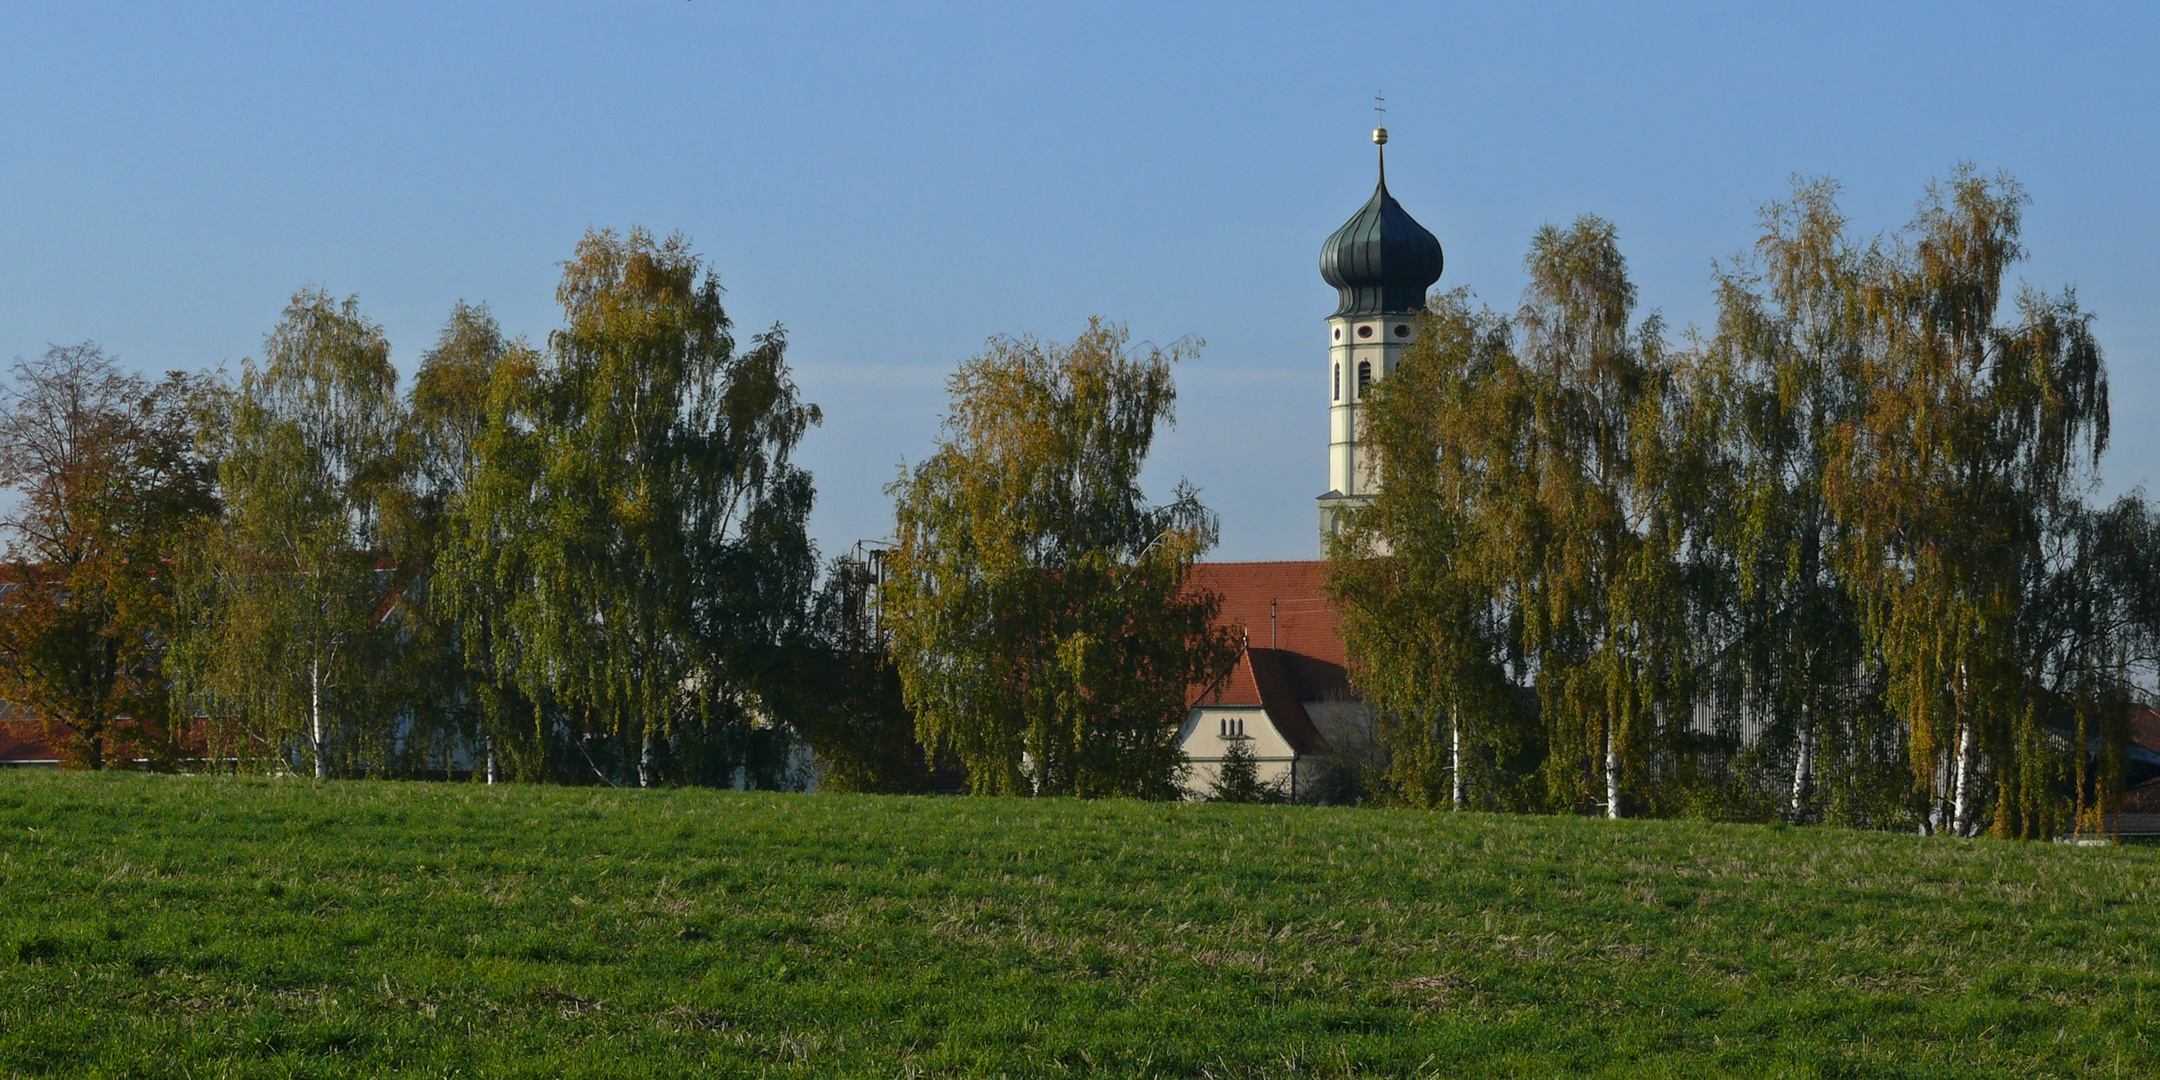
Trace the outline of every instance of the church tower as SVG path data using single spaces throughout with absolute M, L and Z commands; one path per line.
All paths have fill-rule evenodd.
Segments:
M 1339 292 L 1339 307 L 1329 319 L 1329 491 L 1318 498 L 1323 554 L 1327 537 L 1337 531 L 1341 513 L 1368 504 L 1379 483 L 1377 465 L 1364 445 L 1361 405 L 1369 388 L 1392 372 L 1416 333 L 1415 314 L 1443 271 L 1441 244 L 1391 197 L 1385 183 L 1384 147 L 1389 138 L 1385 128 L 1375 128 L 1372 139 L 1380 147 L 1379 182 L 1371 199 L 1324 243 L 1320 258 L 1321 277 Z

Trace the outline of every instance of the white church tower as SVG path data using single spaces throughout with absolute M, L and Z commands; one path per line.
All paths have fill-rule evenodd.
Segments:
M 1386 188 L 1384 150 L 1388 136 L 1384 127 L 1374 129 L 1373 140 L 1380 148 L 1379 183 L 1370 201 L 1324 243 L 1320 258 L 1321 277 L 1339 291 L 1339 307 L 1327 321 L 1330 335 L 1328 384 L 1330 425 L 1328 460 L 1330 489 L 1318 498 L 1323 555 L 1327 537 L 1338 530 L 1342 513 L 1368 504 L 1379 485 L 1377 464 L 1365 447 L 1361 406 L 1369 388 L 1393 372 L 1416 333 L 1415 315 L 1443 271 L 1443 252 L 1437 239 L 1404 211 Z

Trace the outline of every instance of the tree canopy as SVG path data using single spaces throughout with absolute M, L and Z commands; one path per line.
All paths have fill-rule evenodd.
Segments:
M 383 330 L 361 314 L 356 298 L 337 299 L 315 288 L 294 295 L 277 327 L 265 339 L 263 360 L 245 362 L 238 386 L 221 404 L 218 479 L 226 513 L 203 529 L 180 565 L 184 606 L 176 637 L 177 684 L 211 721 L 225 754 L 280 757 L 287 742 L 297 737 L 317 777 L 330 775 L 340 754 L 367 760 L 397 709 L 385 696 L 395 689 L 381 677 L 389 646 L 384 616 L 398 585 L 398 561 L 385 545 L 385 509 L 396 497 L 403 412 Z
M 738 340 L 717 275 L 681 236 L 589 231 L 560 268 L 560 324 L 539 346 L 506 334 L 486 305 L 457 302 L 402 393 L 387 334 L 352 298 L 303 287 L 238 374 L 136 376 L 88 342 L 16 363 L 0 399 L 0 472 L 8 562 L 0 576 L 0 695 L 12 717 L 36 716 L 74 764 L 531 780 L 1166 798 L 1196 793 L 1180 741 L 1195 690 L 1230 672 L 1244 644 L 1188 570 L 1216 544 L 1217 520 L 1184 481 L 1158 503 L 1140 485 L 1156 436 L 1175 421 L 1175 370 L 1201 343 L 1134 344 L 1124 326 L 1097 317 L 1070 343 L 1000 335 L 958 366 L 933 452 L 892 482 L 894 533 L 822 562 L 807 529 L 815 491 L 797 453 L 823 414 L 798 393 L 780 325 Z M 1854 231 L 1831 181 L 1802 179 L 1764 210 L 1752 249 L 1713 268 L 1714 324 L 1675 332 L 1639 299 L 1615 224 L 1590 214 L 1531 236 L 1520 302 L 1496 311 L 1465 288 L 1428 297 L 1400 364 L 1361 401 L 1356 419 L 1382 483 L 1327 542 L 1354 687 L 1372 711 L 1377 741 L 1331 708 L 1332 781 L 1265 790 L 1242 743 L 1211 785 L 1219 798 L 1310 798 L 1607 815 L 1690 815 L 2035 838 L 2107 829 L 2111 813 L 2160 794 L 2160 770 L 2130 745 L 2132 714 L 2160 689 L 2160 519 L 2141 492 L 2096 501 L 2111 395 L 2095 321 L 2073 292 L 2013 286 L 2027 197 L 2013 179 L 1960 166 L 1896 233 Z
M 1002 336 L 960 367 L 948 384 L 951 407 L 936 452 L 894 484 L 897 540 L 884 599 L 905 696 L 926 749 L 956 755 L 975 793 L 1159 797 L 1175 794 L 1184 763 L 1177 737 L 1191 684 L 1211 679 L 1234 659 L 1237 645 L 1226 630 L 1211 627 L 1216 599 L 1184 590 L 1185 569 L 1216 541 L 1216 521 L 1186 484 L 1165 504 L 1150 504 L 1137 482 L 1155 434 L 1174 419 L 1173 365 L 1199 349 L 1197 340 L 1132 347 L 1125 327 L 1095 318 L 1071 345 Z
M 165 666 L 175 597 L 165 567 L 192 525 L 218 510 L 210 466 L 195 448 L 196 411 L 208 389 L 203 379 L 176 372 L 156 383 L 127 372 L 93 343 L 53 347 L 34 361 L 17 361 L 0 407 L 0 485 L 16 495 L 0 525 L 7 535 L 7 576 L 0 595 L 0 697 L 19 713 L 40 718 L 73 762 L 97 770 L 117 757 L 170 767 L 189 733 L 176 721 Z
M 2076 817 L 2095 828 L 2121 777 L 2125 710 L 2154 676 L 2147 511 L 2136 496 L 2104 509 L 2086 503 L 2108 432 L 2108 386 L 2091 319 L 2071 293 L 2005 292 L 2026 196 L 2013 181 L 1964 169 L 1930 189 L 1912 225 L 1892 239 L 1852 237 L 1829 181 L 1796 181 L 1791 198 L 1766 206 L 1754 258 L 1718 268 L 1718 325 L 1674 345 L 1656 315 L 1630 325 L 1635 296 L 1611 225 L 1588 218 L 1533 238 L 1524 303 L 1513 318 L 1474 308 L 1466 291 L 1433 298 L 1401 368 L 1375 392 L 1366 423 L 1382 463 L 1384 488 L 1335 546 L 1333 576 L 1362 689 L 1383 710 L 1396 797 L 1429 804 L 1479 778 L 1483 805 L 1523 805 L 1530 787 L 1559 809 L 1769 816 L 2032 837 L 2053 835 Z M 1543 760 L 1536 783 L 1526 783 L 1525 760 Z
M 717 281 L 681 238 L 590 232 L 567 263 L 557 294 L 566 322 L 539 355 L 515 349 L 495 361 L 471 479 L 454 501 L 442 569 L 465 631 L 466 650 L 535 707 L 540 739 L 555 725 L 637 746 L 637 782 L 654 783 L 670 738 L 707 724 L 751 721 L 758 713 L 759 678 L 783 632 L 805 607 L 816 565 L 805 527 L 814 489 L 791 455 L 820 412 L 800 401 L 785 362 L 785 337 L 776 326 L 738 351 Z

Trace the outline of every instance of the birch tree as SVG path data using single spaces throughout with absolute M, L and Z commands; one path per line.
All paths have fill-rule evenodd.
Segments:
M 1796 181 L 1791 198 L 1765 206 L 1753 264 L 1725 266 L 1717 275 L 1718 325 L 1707 347 L 1712 368 L 1730 379 L 1732 408 L 1723 438 L 1733 475 L 1728 511 L 1717 516 L 1716 545 L 1730 562 L 1731 594 L 1725 608 L 1728 645 L 1716 651 L 1712 685 L 1729 718 L 1745 717 L 1759 742 L 1754 756 L 1781 749 L 1788 756 L 1777 801 L 1781 815 L 1797 822 L 1823 812 L 1849 825 L 1881 820 L 1902 801 L 1882 798 L 1896 786 L 1880 766 L 1897 751 L 1880 706 L 1881 665 L 1867 646 L 1848 558 L 1854 530 L 1832 507 L 1825 486 L 1841 428 L 1858 420 L 1869 401 L 1868 357 L 1877 339 L 1868 309 L 1868 282 L 1884 265 L 1878 245 L 1852 241 L 1830 180 Z
M 383 509 L 402 484 L 398 438 L 403 419 L 382 327 L 362 316 L 355 297 L 341 301 L 312 287 L 296 294 L 265 342 L 263 361 L 248 361 L 217 423 L 225 440 L 218 475 L 226 512 L 182 563 L 184 617 L 174 656 L 180 684 L 196 705 L 219 723 L 231 753 L 286 761 L 294 750 L 318 778 L 330 776 L 339 754 L 366 761 L 395 720 L 396 707 L 382 697 L 391 687 L 377 677 L 393 640 L 381 617 L 398 584 L 396 555 L 383 546 Z
M 2007 177 L 1986 178 L 1964 167 L 1946 184 L 1932 186 L 1892 265 L 1874 283 L 1869 300 L 1884 341 L 1870 358 L 1869 397 L 1863 414 L 1843 429 L 1828 488 L 1840 511 L 1860 533 L 1852 558 L 1870 631 L 1889 664 L 1890 706 L 1904 725 L 1927 828 L 1966 836 L 1978 829 L 1984 783 L 1997 791 L 1993 827 L 2004 835 L 2042 835 L 2052 828 L 2050 787 L 2062 759 L 2048 749 L 2034 604 L 2043 594 L 2047 545 L 2074 522 L 2085 481 L 2107 443 L 2107 381 L 2089 321 L 2070 293 L 2055 298 L 2027 288 L 2013 300 L 2014 323 L 1997 325 L 2006 272 L 2018 260 L 2023 191 Z
M 937 451 L 894 484 L 897 542 L 885 595 L 905 697 L 927 751 L 957 756 L 977 794 L 1173 797 L 1185 762 L 1176 739 L 1190 686 L 1218 676 L 1237 656 L 1230 630 L 1210 627 L 1217 600 L 1184 591 L 1185 569 L 1215 542 L 1215 520 L 1186 485 L 1167 504 L 1150 504 L 1137 481 L 1157 431 L 1174 418 L 1173 364 L 1196 350 L 1198 342 L 1130 348 L 1124 327 L 1095 319 L 1069 347 L 1028 338 L 995 338 L 948 381 L 951 406 Z
M 1668 813 L 1683 799 L 1695 762 L 1687 750 L 1696 686 L 1702 591 L 1693 563 L 1712 546 L 1702 528 L 1712 491 L 1715 426 L 1689 392 L 1700 384 L 1667 350 L 1657 318 L 1630 325 L 1636 297 L 1611 224 L 1586 216 L 1569 227 L 1539 229 L 1525 263 L 1532 279 L 1515 319 L 1470 314 L 1460 296 L 1442 298 L 1422 324 L 1426 335 L 1376 397 L 1369 420 L 1384 479 L 1380 494 L 1336 549 L 1335 585 L 1345 601 L 1361 686 L 1381 699 L 1400 762 L 1397 781 L 1414 801 L 1430 801 L 1434 774 L 1465 775 L 1454 746 L 1465 716 L 1495 735 L 1510 730 L 1520 697 L 1509 688 L 1534 686 L 1542 721 L 1543 795 L 1553 806 L 1623 816 L 1630 803 Z M 1432 749 L 1444 740 L 1447 764 L 1436 769 Z
M 479 448 L 488 420 L 490 387 L 504 363 L 530 364 L 531 349 L 521 340 L 507 339 L 486 305 L 455 304 L 433 347 L 424 353 L 409 390 L 404 445 L 409 483 L 397 515 L 398 546 L 413 567 L 400 610 L 405 615 L 398 681 L 416 691 L 407 696 L 415 736 L 423 738 L 447 761 L 459 751 L 477 754 L 476 771 L 490 784 L 502 778 L 505 749 L 521 763 L 532 756 L 530 745 L 514 737 L 531 709 L 481 658 L 465 653 L 454 606 L 443 592 L 436 569 L 453 526 L 453 508 L 471 485 L 480 463 Z
M 1547 767 L 1549 792 L 1562 806 L 1598 805 L 1608 817 L 1622 817 L 1631 788 L 1648 798 L 1670 789 L 1649 783 L 1661 738 L 1686 731 L 1693 703 L 1686 583 L 1680 562 L 1693 522 L 1672 377 L 1659 323 L 1653 317 L 1637 329 L 1628 325 L 1636 297 L 1611 224 L 1586 216 L 1568 228 L 1542 227 L 1525 262 L 1531 278 L 1516 324 L 1521 337 L 1522 376 L 1518 384 L 1521 442 L 1508 450 L 1524 460 L 1525 481 L 1500 499 L 1494 537 L 1517 537 L 1513 576 L 1522 597 L 1523 647 L 1533 666 L 1550 746 Z
M 1374 393 L 1366 418 L 1385 482 L 1332 549 L 1358 687 L 1382 709 L 1398 795 L 1416 804 L 1458 803 L 1467 765 L 1455 749 L 1461 733 L 1491 732 L 1505 710 L 1464 725 L 1486 687 L 1535 686 L 1542 722 L 1545 792 L 1555 806 L 1578 810 L 1725 813 L 2029 838 L 2100 826 L 2123 777 L 2127 708 L 2156 665 L 2155 519 L 2139 495 L 2102 509 L 2087 504 L 2108 434 L 2108 385 L 2091 318 L 2071 294 L 2004 288 L 2018 257 L 2022 190 L 1966 168 L 1931 190 L 1914 223 L 1893 241 L 1853 239 L 1828 181 L 1798 181 L 1790 199 L 1768 205 L 1753 259 L 1719 268 L 1717 326 L 1672 350 L 1654 318 L 1630 326 L 1634 296 L 1610 226 L 1593 218 L 1539 232 L 1527 263 L 1532 282 L 1514 319 L 1469 311 L 1463 295 L 1436 297 L 1400 370 Z
M 2123 495 L 2108 506 L 2079 513 L 2074 527 L 2054 548 L 2044 610 L 2046 622 L 2035 636 L 2043 643 L 2049 692 L 2070 715 L 2067 725 L 2072 739 L 2070 829 L 2084 835 L 2105 835 L 2122 795 L 2130 740 L 2129 715 L 2142 687 L 2151 687 L 2160 673 L 2160 516 L 2139 494 Z
M 1508 764 L 1543 743 L 1526 731 L 1519 688 L 1528 680 L 1515 632 L 1520 626 L 1512 562 L 1499 535 L 1497 508 L 1525 478 L 1522 458 L 1511 450 L 1523 427 L 1510 323 L 1489 309 L 1473 310 L 1467 291 L 1436 295 L 1419 317 L 1417 338 L 1392 376 L 1374 385 L 1367 408 L 1365 434 L 1380 463 L 1382 482 L 1371 506 L 1352 515 L 1330 544 L 1330 588 L 1343 610 L 1343 632 L 1360 695 L 1377 710 L 1388 755 L 1387 781 L 1397 799 L 1415 805 L 1465 809 L 1473 801 L 1472 770 L 1480 774 L 1476 798 L 1485 806 L 1521 808 L 1541 802 L 1521 798 Z
M 532 705 L 535 741 L 546 744 L 555 725 L 633 748 L 637 784 L 657 783 L 670 738 L 704 723 L 750 722 L 759 712 L 757 685 L 785 624 L 805 612 L 816 565 L 805 527 L 813 488 L 791 455 L 820 412 L 797 398 L 778 326 L 738 351 L 717 281 L 680 236 L 658 241 L 644 231 L 588 233 L 565 266 L 557 296 L 566 320 L 539 355 L 508 351 L 495 366 L 472 479 L 455 501 L 441 569 L 464 631 L 466 653 Z

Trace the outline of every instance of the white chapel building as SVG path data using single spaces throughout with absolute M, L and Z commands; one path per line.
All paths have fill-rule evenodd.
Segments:
M 1314 562 L 1204 563 L 1194 566 L 1189 586 L 1221 594 L 1220 622 L 1242 629 L 1245 646 L 1234 668 L 1213 684 L 1195 687 L 1179 741 L 1190 762 L 1187 791 L 1202 796 L 1212 787 L 1227 747 L 1243 741 L 1258 762 L 1259 779 L 1296 798 L 1308 794 L 1333 762 L 1374 749 L 1373 713 L 1351 693 L 1337 612 L 1325 593 L 1326 563 Z M 1406 212 L 1387 190 L 1384 164 L 1385 128 L 1373 131 L 1380 149 L 1379 180 L 1371 199 L 1325 241 L 1320 254 L 1320 277 L 1338 291 L 1338 308 L 1327 318 L 1328 490 L 1317 498 L 1321 544 L 1338 529 L 1343 512 L 1368 504 L 1379 483 L 1376 464 L 1362 445 L 1361 403 L 1372 384 L 1392 373 L 1416 334 L 1415 314 L 1443 271 L 1443 251 L 1437 239 Z

